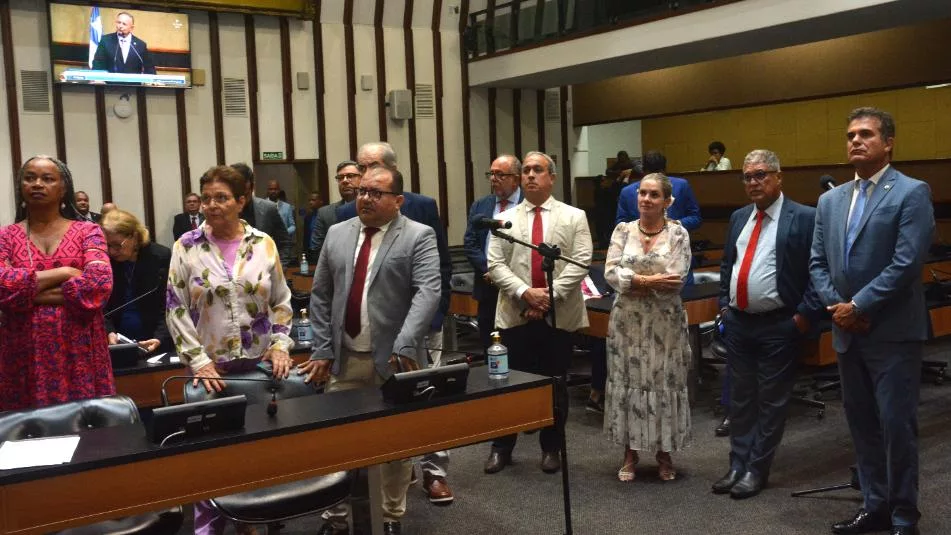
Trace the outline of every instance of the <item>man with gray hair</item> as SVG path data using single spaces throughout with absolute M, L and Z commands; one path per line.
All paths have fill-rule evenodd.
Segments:
M 782 174 L 778 156 L 769 150 L 754 150 L 746 156 L 743 167 L 743 180 L 746 194 L 753 203 L 734 212 L 731 217 L 721 264 L 719 302 L 731 380 L 730 403 L 730 467 L 726 475 L 713 484 L 712 492 L 742 499 L 757 495 L 767 483 L 773 458 L 782 439 L 788 404 L 793 390 L 798 351 L 802 339 L 821 318 L 823 310 L 809 277 L 809 263 L 816 209 L 786 199 L 782 192 Z

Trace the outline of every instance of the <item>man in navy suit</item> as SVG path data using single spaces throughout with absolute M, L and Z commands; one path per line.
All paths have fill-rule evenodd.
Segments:
M 435 232 L 440 262 L 441 290 L 439 306 L 431 321 L 428 347 L 442 347 L 442 330 L 445 317 L 448 312 L 452 290 L 451 286 L 452 266 L 445 229 L 439 217 L 438 207 L 434 199 L 420 194 L 404 191 L 403 196 L 404 200 L 400 210 L 401 214 L 412 220 L 429 226 Z M 438 451 L 423 456 L 420 462 L 423 473 L 423 486 L 433 504 L 449 504 L 455 499 L 446 480 L 449 458 L 448 451 Z M 384 167 L 398 172 L 396 154 L 391 145 L 385 142 L 373 142 L 362 145 L 358 151 L 356 161 L 362 173 L 378 167 Z M 337 222 L 343 222 L 357 216 L 355 201 L 351 201 L 340 206 L 337 210 Z M 428 351 L 433 366 L 438 366 L 441 358 L 441 351 Z
M 128 12 L 122 11 L 117 14 L 115 20 L 116 32 L 102 36 L 94 55 L 92 69 L 118 73 L 156 74 L 155 67 L 146 43 L 132 34 L 134 27 L 134 18 Z
M 699 228 L 702 222 L 699 206 L 695 196 L 686 180 L 679 177 L 668 177 L 673 187 L 672 194 L 675 199 L 667 211 L 667 216 L 671 219 L 680 221 L 681 225 L 689 231 Z M 615 225 L 624 222 L 629 222 L 639 219 L 639 211 L 637 207 L 637 193 L 639 185 L 639 181 L 624 187 L 621 191 L 618 202 Z M 643 157 L 643 164 L 644 174 L 657 173 L 666 173 L 666 157 L 658 151 L 647 151 Z M 693 274 L 691 269 L 684 283 L 693 285 Z
M 204 217 L 200 212 L 201 204 L 198 194 L 191 192 L 185 196 L 184 203 L 185 211 L 175 216 L 173 224 L 173 235 L 175 242 L 185 233 L 200 226 L 204 222 Z
M 730 409 L 731 467 L 724 477 L 713 484 L 713 492 L 741 499 L 757 495 L 766 484 L 774 456 L 782 439 L 788 404 L 792 394 L 801 339 L 825 313 L 810 282 L 809 265 L 816 209 L 795 202 L 782 194 L 782 173 L 778 156 L 769 150 L 754 150 L 746 156 L 743 166 L 744 191 L 753 203 L 734 212 L 730 219 L 721 266 L 719 302 L 724 328 L 723 340 L 728 352 L 728 365 L 731 376 Z
M 500 214 L 514 207 L 522 201 L 522 192 L 519 186 L 522 166 L 520 161 L 515 155 L 500 155 L 492 163 L 486 177 L 490 182 L 492 193 L 475 201 L 470 208 L 467 227 L 464 237 L 464 249 L 467 259 L 474 270 L 472 297 L 478 302 L 478 318 L 479 332 L 483 350 L 487 350 L 491 342 L 491 332 L 495 330 L 495 319 L 498 291 L 489 278 L 486 253 L 490 234 L 489 230 L 476 228 L 475 222 L 483 218 L 495 218 Z
M 853 518 L 832 525 L 833 533 L 863 533 L 891 529 L 891 534 L 918 534 L 918 467 L 917 412 L 923 341 L 928 338 L 928 318 L 921 276 L 922 267 L 933 236 L 935 224 L 929 185 L 906 176 L 890 166 L 896 126 L 890 113 L 867 107 L 853 110 L 848 117 L 847 141 L 848 159 L 855 169 L 855 179 L 823 194 L 819 199 L 810 267 L 812 282 L 833 320 L 833 346 L 837 354 L 842 383 L 844 406 L 853 440 L 864 504 Z

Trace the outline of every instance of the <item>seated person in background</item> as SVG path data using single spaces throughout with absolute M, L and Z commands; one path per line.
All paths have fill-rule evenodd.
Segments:
M 36 156 L 27 160 L 18 173 L 15 192 L 16 223 L 0 228 L 0 311 L 3 315 L 0 340 L 0 411 L 35 408 L 68 401 L 94 398 L 115 394 L 115 388 L 103 321 L 102 308 L 112 289 L 112 276 L 101 229 L 97 225 L 77 219 L 71 174 L 65 164 L 50 156 Z
M 110 313 L 106 318 L 106 328 L 110 345 L 120 343 L 118 333 L 136 342 L 149 353 L 172 350 L 172 344 L 165 322 L 165 289 L 171 257 L 170 248 L 151 242 L 148 229 L 132 214 L 123 210 L 116 209 L 103 216 L 101 223 L 106 239 L 114 279 L 112 294 L 105 308 L 106 313 Z
M 85 192 L 80 190 L 75 193 L 74 197 L 77 219 L 81 221 L 85 221 L 97 223 L 101 220 L 101 213 L 95 213 L 90 211 L 90 202 L 88 194 Z
M 709 144 L 708 149 L 710 156 L 705 166 L 701 171 L 722 171 L 731 169 L 731 162 L 725 155 L 726 147 L 721 141 L 714 141 Z
M 173 230 L 174 241 L 177 241 L 182 235 L 190 230 L 197 229 L 204 221 L 204 217 L 200 211 L 201 204 L 199 195 L 192 192 L 185 196 L 184 203 L 185 210 L 174 217 Z
M 700 227 L 702 221 L 698 203 L 687 181 L 683 178 L 670 176 L 669 180 L 672 186 L 673 202 L 666 208 L 666 217 L 680 223 L 686 230 L 691 231 Z M 640 216 L 638 205 L 638 193 L 639 181 L 625 187 L 621 192 L 618 202 L 615 224 L 637 220 Z M 644 173 L 665 173 L 667 160 L 664 155 L 658 151 L 647 151 L 643 157 Z M 693 274 L 690 270 L 684 284 L 693 284 Z

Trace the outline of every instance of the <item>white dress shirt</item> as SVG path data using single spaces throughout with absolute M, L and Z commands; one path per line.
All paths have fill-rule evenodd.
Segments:
M 873 192 L 884 173 L 890 168 L 890 164 L 886 164 L 885 166 L 869 178 L 870 184 L 866 190 L 866 203 L 870 199 Z M 855 173 L 853 184 L 853 189 L 852 198 L 849 211 L 849 215 L 846 219 L 846 229 L 848 229 L 848 224 L 851 219 L 852 213 L 861 188 L 859 186 L 861 178 Z
M 123 62 L 127 62 L 131 41 L 131 34 L 124 37 L 118 35 L 119 44 L 122 56 Z
M 784 197 L 782 192 L 778 199 L 765 210 L 765 214 L 748 276 L 747 287 L 748 305 L 744 312 L 753 313 L 763 313 L 782 308 L 784 304 L 778 293 L 778 267 L 776 261 L 776 239 L 778 227 L 778 220 L 782 212 Z M 737 255 L 732 269 L 730 285 L 730 306 L 738 309 L 736 294 L 739 272 L 746 253 L 757 217 L 758 211 L 755 207 L 737 239 L 736 247 Z
M 342 343 L 346 349 L 356 352 L 368 352 L 372 350 L 370 327 L 367 305 L 367 298 L 369 286 L 368 282 L 371 276 L 374 260 L 388 228 L 392 222 L 383 226 L 372 236 L 366 274 L 361 301 L 360 316 L 361 329 L 358 335 L 352 339 L 344 329 Z M 365 230 L 366 226 L 361 223 L 360 230 L 354 253 L 354 260 L 353 264 L 355 269 L 358 256 L 366 236 Z
M 527 214 L 528 220 L 528 233 L 529 241 L 531 240 L 532 230 L 534 227 L 535 218 L 540 216 L 542 220 L 542 233 L 543 239 L 548 233 L 548 225 L 551 212 L 552 198 L 551 195 L 541 206 L 541 214 L 535 213 L 536 206 L 526 200 L 522 205 Z M 532 287 L 530 284 L 524 284 L 516 290 L 516 294 L 520 299 L 526 290 Z

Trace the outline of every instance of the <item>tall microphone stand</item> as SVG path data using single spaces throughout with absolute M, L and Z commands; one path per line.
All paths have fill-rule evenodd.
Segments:
M 575 259 L 563 256 L 559 247 L 542 243 L 536 245 L 520 240 L 509 234 L 504 233 L 498 230 L 491 230 L 493 235 L 514 244 L 518 244 L 538 252 L 543 258 L 542 269 L 545 273 L 548 286 L 550 308 L 549 313 L 552 329 L 557 328 L 555 300 L 553 286 L 553 273 L 555 266 L 555 261 L 559 260 L 573 264 L 586 270 L 591 267 Z M 561 448 L 561 464 L 564 506 L 565 528 L 566 535 L 572 535 L 572 528 L 569 481 L 567 454 L 567 444 L 564 420 L 560 434 Z M 568 411 L 567 400 L 568 396 L 559 396 L 559 392 L 567 392 L 568 376 L 567 378 L 567 366 L 560 377 L 554 378 L 556 386 L 553 393 L 553 404 L 555 409 L 556 429 L 559 414 L 563 414 L 566 419 Z

